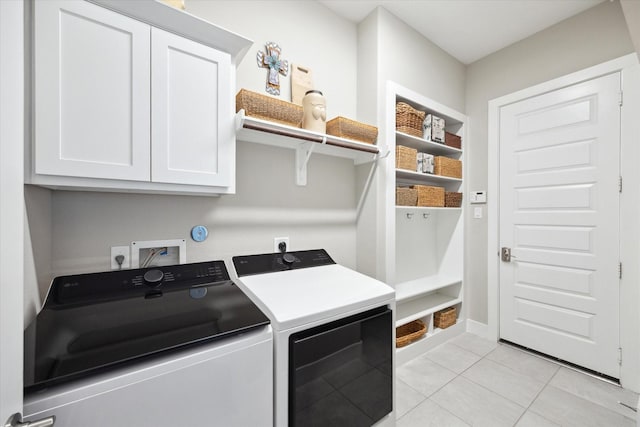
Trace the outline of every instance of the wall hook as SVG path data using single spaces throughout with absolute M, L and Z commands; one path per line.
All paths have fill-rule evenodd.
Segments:
M 425 219 L 429 219 L 430 215 L 430 213 L 423 213 L 423 218 Z
M 406 213 L 408 219 L 412 219 L 412 218 L 414 214 L 412 213 Z

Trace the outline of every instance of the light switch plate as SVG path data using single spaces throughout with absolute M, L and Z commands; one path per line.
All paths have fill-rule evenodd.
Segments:
M 478 219 L 483 217 L 483 208 L 481 207 L 475 207 L 474 210 L 474 218 Z

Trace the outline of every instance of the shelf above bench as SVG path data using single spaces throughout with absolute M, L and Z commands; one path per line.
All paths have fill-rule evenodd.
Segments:
M 432 174 L 428 174 L 412 171 L 404 169 L 396 169 L 396 177 L 397 181 L 404 183 L 411 184 L 423 184 L 427 183 L 444 184 L 458 184 L 462 183 L 462 179 L 458 178 L 454 178 L 445 176 Z
M 458 155 L 462 153 L 462 150 L 442 144 L 428 141 L 423 138 L 416 137 L 402 132 L 396 131 L 396 144 L 413 148 L 421 152 L 427 152 L 434 155 Z

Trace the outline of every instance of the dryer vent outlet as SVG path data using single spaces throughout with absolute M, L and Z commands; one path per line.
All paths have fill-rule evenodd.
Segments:
M 274 251 L 275 253 L 279 252 L 286 252 L 291 250 L 291 249 L 289 245 L 289 237 L 278 237 L 274 238 Z M 284 251 L 283 251 L 281 245 L 284 244 Z

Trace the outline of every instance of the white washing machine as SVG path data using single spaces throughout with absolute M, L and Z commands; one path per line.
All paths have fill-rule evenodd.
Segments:
M 335 263 L 325 250 L 315 250 L 233 257 L 233 263 L 238 277 L 237 283 L 269 317 L 274 331 L 274 426 L 279 427 L 361 427 L 395 425 L 394 402 L 394 290 L 386 284 Z
M 25 387 L 24 414 L 27 421 L 55 416 L 55 427 L 165 427 L 201 425 L 225 427 L 272 427 L 273 351 L 272 330 L 267 317 L 230 279 L 223 261 L 208 262 L 59 277 L 53 281 L 43 308 L 25 332 Z

